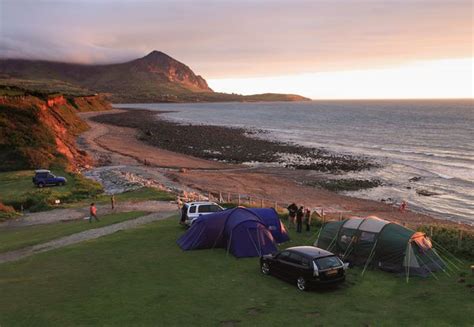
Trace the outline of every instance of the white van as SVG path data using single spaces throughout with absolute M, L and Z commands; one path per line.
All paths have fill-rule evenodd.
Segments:
M 200 216 L 222 211 L 225 209 L 213 202 L 188 202 L 190 203 L 185 203 L 181 211 L 181 222 L 190 227 L 194 221 Z

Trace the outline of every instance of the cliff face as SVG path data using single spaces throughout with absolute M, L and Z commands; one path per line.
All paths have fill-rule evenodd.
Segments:
M 78 149 L 75 139 L 78 134 L 88 129 L 88 125 L 77 116 L 77 111 L 103 110 L 110 107 L 103 99 L 91 97 L 75 98 L 66 98 L 62 96 L 49 97 L 45 99 L 33 96 L 18 96 L 12 97 L 0 97 L 0 171 L 27 169 L 47 168 L 54 164 L 64 165 L 72 170 L 90 165 L 91 161 L 87 153 Z
M 212 89 L 208 85 L 204 78 L 198 75 L 195 75 L 193 71 L 186 65 L 159 51 L 154 51 L 146 56 L 128 63 L 131 67 L 131 69 L 148 74 L 155 74 L 160 78 L 167 80 L 168 82 L 180 84 L 193 91 L 202 92 L 212 92 Z

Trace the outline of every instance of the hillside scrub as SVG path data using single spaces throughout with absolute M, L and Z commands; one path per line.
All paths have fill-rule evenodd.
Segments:
M 41 94 L 37 96 L 0 96 L 0 171 L 8 171 L 29 169 L 48 168 L 54 165 L 65 166 L 72 170 L 89 165 L 91 160 L 85 152 L 79 149 L 76 144 L 76 136 L 90 127 L 76 114 L 80 111 L 103 110 L 109 109 L 110 105 L 99 96 L 81 97 L 66 97 L 60 94 Z
M 72 203 L 87 199 L 94 198 L 101 194 L 103 190 L 100 184 L 92 180 L 86 178 L 79 174 L 67 172 L 59 166 L 51 171 L 59 176 L 65 176 L 68 181 L 65 186 L 59 186 L 40 189 L 34 186 L 31 179 L 34 175 L 34 171 L 28 171 L 8 172 L 0 173 L 0 201 L 7 205 L 11 206 L 17 210 L 41 211 L 51 209 L 57 206 L 54 201 L 60 200 L 61 204 Z

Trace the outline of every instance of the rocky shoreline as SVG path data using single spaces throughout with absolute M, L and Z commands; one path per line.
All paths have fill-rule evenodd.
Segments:
M 185 125 L 160 119 L 156 111 L 130 109 L 119 113 L 94 117 L 95 122 L 123 127 L 136 128 L 139 132 L 139 138 L 146 143 L 167 150 L 208 160 L 237 164 L 256 165 L 264 164 L 295 169 L 305 169 L 328 173 L 339 173 L 364 170 L 378 167 L 378 164 L 367 158 L 350 155 L 333 153 L 326 150 L 305 147 L 293 144 L 279 142 L 262 139 L 260 131 L 250 131 L 245 129 L 206 125 Z

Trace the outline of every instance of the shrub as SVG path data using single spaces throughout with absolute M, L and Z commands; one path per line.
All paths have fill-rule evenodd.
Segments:
M 470 231 L 463 231 L 463 236 L 461 241 L 459 243 L 459 229 L 455 228 L 447 227 L 438 227 L 432 226 L 433 230 L 433 234 L 430 238 L 435 242 L 434 247 L 439 249 L 440 254 L 444 254 L 446 251 L 442 250 L 444 249 L 448 251 L 455 256 L 460 257 L 466 259 L 474 260 L 474 233 Z M 430 236 L 430 226 L 420 226 L 418 230 Z

